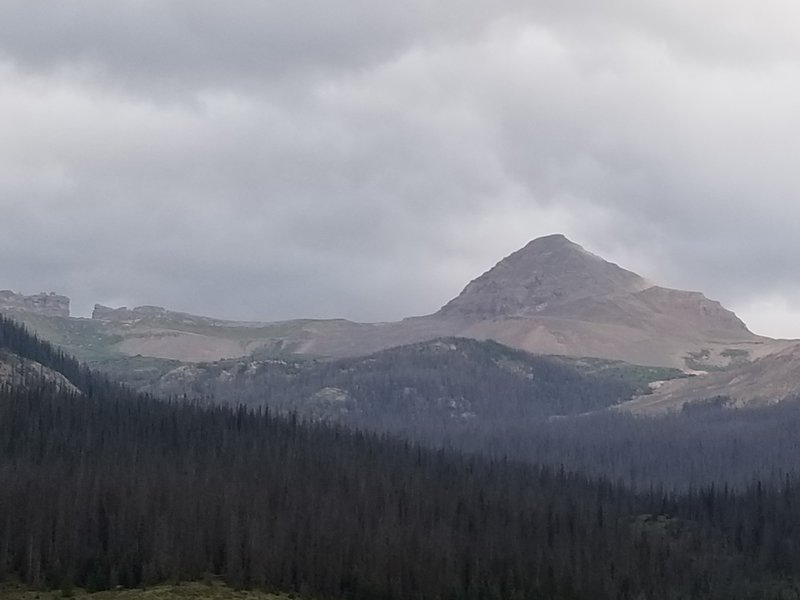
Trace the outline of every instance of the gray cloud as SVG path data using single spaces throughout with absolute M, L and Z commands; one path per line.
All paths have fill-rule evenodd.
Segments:
M 77 311 L 85 313 L 95 301 L 113 304 L 157 303 L 184 310 L 232 318 L 273 319 L 309 316 L 382 320 L 435 310 L 472 278 L 533 237 L 560 230 L 588 248 L 667 285 L 703 290 L 737 309 L 761 332 L 800 336 L 800 284 L 795 276 L 800 206 L 795 197 L 800 121 L 800 48 L 791 27 L 800 13 L 793 3 L 707 0 L 685 5 L 664 0 L 596 2 L 415 1 L 391 5 L 365 1 L 319 2 L 135 2 L 62 2 L 48 7 L 18 0 L 0 5 L 0 248 L 5 258 L 0 286 L 30 292 L 52 288 L 72 295 Z

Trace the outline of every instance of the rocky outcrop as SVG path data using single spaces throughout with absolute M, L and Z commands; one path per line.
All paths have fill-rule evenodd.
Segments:
M 690 292 L 670 289 L 657 286 L 653 286 L 637 294 L 638 298 L 644 302 L 656 313 L 674 318 L 696 329 L 723 336 L 732 334 L 735 336 L 751 334 L 743 321 L 733 312 L 724 308 L 719 302 L 709 299 L 699 292 Z
M 52 317 L 61 317 L 66 318 L 70 316 L 70 300 L 67 296 L 58 295 L 52 292 L 48 293 L 41 293 L 28 296 L 15 293 L 9 290 L 2 290 L 0 293 L 0 311 L 19 311 Z
M 91 319 L 119 322 L 130 322 L 145 318 L 164 318 L 169 312 L 162 307 L 148 306 L 137 307 L 133 309 L 128 309 L 127 307 L 113 308 L 99 304 L 95 304 Z
M 211 318 L 167 310 L 163 307 L 146 305 L 130 309 L 126 307 L 113 308 L 96 303 L 92 315 L 92 319 L 120 323 L 132 323 L 142 321 L 158 322 L 164 324 L 203 326 L 237 325 L 238 323 L 219 320 Z M 242 327 L 249 324 L 241 323 Z

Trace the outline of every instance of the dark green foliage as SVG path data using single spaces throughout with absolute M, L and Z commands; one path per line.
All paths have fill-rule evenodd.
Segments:
M 302 416 L 400 435 L 426 445 L 442 446 L 500 457 L 507 456 L 538 464 L 565 465 L 570 469 L 621 480 L 642 490 L 656 484 L 684 489 L 713 482 L 744 486 L 757 477 L 771 479 L 796 470 L 800 453 L 800 411 L 793 403 L 757 410 L 720 410 L 725 398 L 687 407 L 685 413 L 662 418 L 638 418 L 603 410 L 645 387 L 650 377 L 675 378 L 676 371 L 633 366 L 611 361 L 535 356 L 494 343 L 460 339 L 447 339 L 388 350 L 368 357 L 325 362 L 259 361 L 232 361 L 187 367 L 186 377 L 167 377 L 156 391 L 221 403 L 267 405 L 277 412 L 295 411 Z
M 31 334 L 24 326 L 0 313 L 0 349 L 12 352 L 18 356 L 40 364 L 65 376 L 72 384 L 85 393 L 91 393 L 97 388 L 104 388 L 115 389 L 120 387 L 108 381 L 105 377 L 91 373 L 89 369 L 59 349 Z M 35 381 L 35 372 L 32 376 Z
M 75 586 L 98 589 L 222 575 L 232 586 L 287 590 L 326 598 L 471 599 L 737 599 L 785 597 L 800 574 L 800 490 L 789 476 L 776 487 L 758 483 L 737 494 L 726 487 L 706 487 L 675 496 L 655 488 L 641 495 L 601 480 L 593 481 L 562 470 L 425 449 L 400 440 L 346 430 L 322 423 L 307 425 L 295 417 L 275 417 L 266 410 L 167 403 L 139 397 L 79 370 L 84 375 L 82 395 L 69 395 L 46 385 L 0 389 L 0 574 L 15 574 L 28 584 L 69 591 Z M 15 329 L 17 353 L 38 344 Z
M 769 576 L 771 582 L 800 572 L 800 553 L 790 552 L 800 541 L 800 496 L 791 480 L 780 491 L 759 486 L 737 495 L 726 490 L 708 489 L 677 497 L 658 492 L 637 496 L 603 482 L 594 483 L 561 471 L 420 449 L 403 442 L 270 416 L 267 412 L 105 397 L 70 397 L 46 389 L 3 392 L 0 405 L 0 563 L 30 584 L 69 588 L 72 584 L 93 589 L 200 578 L 206 573 L 220 573 L 232 585 L 291 590 L 328 597 L 357 598 L 616 598 L 644 594 L 643 598 L 741 598 L 740 591 Z
M 687 377 L 683 371 L 673 368 L 642 366 L 619 361 L 595 358 L 579 358 L 554 356 L 547 359 L 562 362 L 576 369 L 584 375 L 593 376 L 601 380 L 618 381 L 634 388 L 637 394 L 644 394 L 649 392 L 649 384 L 655 381 L 663 381 Z
M 654 485 L 678 490 L 713 484 L 742 488 L 757 478 L 779 482 L 786 473 L 797 473 L 800 466 L 800 403 L 788 401 L 779 405 L 754 409 L 733 409 L 713 408 L 714 404 L 665 417 L 645 418 L 609 412 L 573 418 L 505 423 L 502 428 L 484 427 L 477 421 L 444 432 L 434 427 L 419 427 L 412 433 L 417 440 L 429 443 L 443 443 L 463 450 L 496 456 L 509 456 L 540 464 L 563 465 L 572 470 L 623 481 L 628 485 L 645 490 Z

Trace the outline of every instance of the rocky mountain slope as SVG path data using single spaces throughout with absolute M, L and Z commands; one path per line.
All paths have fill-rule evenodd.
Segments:
M 644 290 L 650 286 L 643 278 L 612 263 L 606 261 L 588 252 L 562 235 L 552 235 L 532 241 L 523 248 L 507 257 L 486 273 L 469 283 L 460 295 L 446 304 L 436 315 L 443 317 L 454 316 L 477 321 L 506 317 L 531 317 L 546 314 L 561 314 L 564 307 L 586 299 L 605 297 L 615 297 Z
M 99 361 L 112 357 L 139 356 L 197 362 L 252 356 L 259 358 L 289 356 L 332 357 L 361 356 L 389 348 L 447 336 L 494 340 L 515 348 L 542 354 L 597 357 L 646 365 L 685 368 L 727 367 L 738 361 L 751 361 L 781 349 L 786 345 L 751 333 L 736 315 L 699 293 L 667 289 L 650 284 L 641 277 L 592 254 L 559 234 L 534 240 L 467 285 L 462 293 L 431 315 L 409 318 L 398 322 L 366 324 L 342 320 L 299 320 L 270 323 L 243 323 L 207 318 L 151 307 L 113 309 L 98 305 L 91 320 L 66 317 L 62 303 L 56 311 L 46 299 L 18 297 L 4 303 L 0 294 L 0 309 L 23 321 L 44 337 L 86 360 Z
M 730 364 L 730 355 L 756 357 L 772 352 L 772 341 L 752 334 L 736 315 L 699 293 L 668 289 L 653 285 L 637 275 L 590 253 L 560 234 L 535 240 L 468 285 L 460 295 L 432 317 L 463 322 L 459 336 L 493 339 L 514 347 L 540 353 L 604 357 L 642 364 L 685 367 L 698 363 L 722 366 Z
M 622 410 L 641 415 L 654 416 L 702 407 L 711 408 L 749 408 L 769 406 L 787 400 L 800 400 L 800 344 L 793 344 L 778 352 L 727 370 L 702 374 L 694 377 L 656 384 L 651 394 L 639 397 L 618 407 Z

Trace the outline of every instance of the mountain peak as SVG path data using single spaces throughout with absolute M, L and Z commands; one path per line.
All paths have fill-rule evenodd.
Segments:
M 648 285 L 643 278 L 587 251 L 561 234 L 555 234 L 532 240 L 525 246 L 502 260 L 490 270 L 468 284 L 461 294 L 442 308 L 438 314 L 477 318 L 531 316 L 546 313 L 549 309 L 584 298 L 625 294 L 645 289 Z
M 580 246 L 569 239 L 563 234 L 559 233 L 555 233 L 540 237 L 532 240 L 526 244 L 526 247 L 534 245 L 543 246 L 547 245 L 554 246 L 564 245 L 581 248 Z

